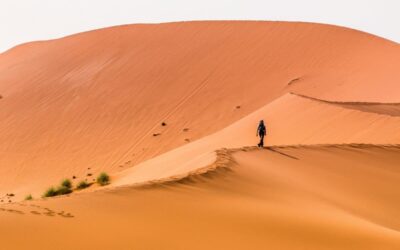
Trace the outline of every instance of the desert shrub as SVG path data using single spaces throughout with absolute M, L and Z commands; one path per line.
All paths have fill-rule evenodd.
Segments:
M 90 184 L 85 181 L 83 181 L 79 182 L 79 184 L 77 185 L 77 189 L 84 189 L 90 186 Z
M 32 200 L 33 198 L 31 194 L 30 194 L 26 196 L 25 199 L 26 200 Z
M 56 195 L 63 195 L 68 194 L 72 192 L 71 188 L 69 188 L 65 186 L 62 185 L 60 186 L 56 189 Z
M 43 197 L 51 197 L 55 196 L 68 194 L 72 192 L 72 182 L 68 179 L 64 179 L 61 183 L 57 188 L 51 187 L 43 194 Z
M 109 184 L 110 180 L 110 178 L 108 174 L 104 172 L 100 174 L 97 178 L 97 183 L 102 186 Z
M 51 187 L 47 189 L 43 195 L 43 197 L 52 197 L 57 195 L 57 192 L 55 188 L 53 187 Z
M 66 188 L 71 189 L 72 187 L 72 183 L 69 179 L 65 179 L 61 182 L 61 186 Z

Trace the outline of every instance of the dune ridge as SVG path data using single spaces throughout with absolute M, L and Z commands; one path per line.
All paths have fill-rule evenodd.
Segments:
M 373 36 L 334 26 L 305 23 L 267 22 L 189 22 L 154 25 L 128 25 L 87 32 L 55 40 L 23 45 L 0 55 L 0 93 L 3 97 L 1 101 L 0 119 L 4 121 L 0 126 L 0 165 L 21 169 L 34 178 L 47 179 L 50 184 L 59 181 L 60 176 L 83 175 L 87 174 L 83 169 L 90 168 L 97 172 L 104 171 L 117 172 L 215 132 L 259 109 L 288 92 L 307 93 L 312 90 L 313 96 L 322 97 L 332 90 L 336 93 L 333 99 L 393 102 L 400 102 L 400 97 L 393 82 L 398 78 L 398 71 L 395 66 L 400 57 L 398 44 Z M 0 181 L 7 184 L 0 187 L 0 191 L 15 185 L 8 178 Z M 14 171 L 1 169 L 1 176 L 12 176 Z M 29 182 L 24 176 L 15 175 L 16 182 Z M 366 78 L 365 71 L 375 72 Z M 168 123 L 166 127 L 159 127 L 162 122 Z M 188 133 L 181 133 L 184 128 L 189 128 Z M 42 177 L 36 172 L 49 173 Z M 161 133 L 156 139 L 151 135 Z M 288 86 L 293 79 L 298 80 Z
M 294 93 L 290 93 L 297 96 L 305 98 L 312 100 L 326 103 L 331 104 L 338 105 L 342 107 L 361 111 L 365 112 L 369 112 L 379 114 L 393 116 L 400 116 L 400 103 L 395 103 L 373 102 L 362 102 L 336 101 L 332 101 L 324 100 L 304 95 Z
M 213 163 L 202 167 L 201 166 L 191 171 L 185 173 L 162 178 L 157 179 L 157 178 L 143 182 L 120 185 L 117 184 L 107 190 L 112 190 L 125 187 L 134 188 L 148 188 L 167 185 L 171 185 L 183 183 L 192 183 L 202 179 L 207 179 L 207 176 L 221 174 L 232 171 L 232 167 L 236 164 L 236 162 L 233 156 L 236 152 L 252 152 L 258 150 L 268 150 L 296 160 L 300 160 L 299 159 L 278 151 L 280 149 L 312 149 L 317 148 L 321 149 L 325 148 L 356 149 L 372 149 L 376 148 L 385 149 L 400 149 L 400 144 L 379 144 L 357 143 L 344 143 L 342 144 L 308 144 L 286 145 L 274 145 L 262 148 L 255 146 L 246 146 L 239 148 L 224 148 L 214 151 L 215 155 L 215 159 Z M 108 189 L 105 188 L 98 191 L 104 191 Z
M 127 25 L 82 33 L 55 40 L 32 43 L 16 47 L 0 55 L 0 221 L 0 240 L 4 249 L 103 249 L 263 249 L 267 246 L 272 249 L 400 249 L 399 157 L 400 153 L 400 94 L 398 90 L 400 45 L 371 35 L 340 27 L 308 23 L 227 21 L 208 21 L 156 24 Z M 111 175 L 111 183 L 104 187 L 93 185 L 89 188 L 69 195 L 46 199 L 39 198 L 45 189 L 65 178 L 71 178 L 74 186 L 83 179 L 91 182 L 104 170 Z M 257 148 L 256 126 L 261 118 L 268 124 L 264 149 Z M 33 201 L 20 201 L 28 194 L 33 194 Z M 30 232 L 21 240 L 21 231 Z
M 148 186 L 127 186 L 113 188 L 61 198 L 1 205 L 4 222 L 0 226 L 1 235 L 8 239 L 2 246 L 14 249 L 24 249 L 33 239 L 45 249 L 58 244 L 62 250 L 73 246 L 75 241 L 85 237 L 80 246 L 87 248 L 110 247 L 122 248 L 126 246 L 151 249 L 163 248 L 168 249 L 186 248 L 189 243 L 195 249 L 228 247 L 232 249 L 243 249 L 247 248 L 262 249 L 266 245 L 274 248 L 297 249 L 299 245 L 312 249 L 397 249 L 400 245 L 400 222 L 395 216 L 400 205 L 395 199 L 388 200 L 386 196 L 395 197 L 399 192 L 394 188 L 400 177 L 398 170 L 392 164 L 397 161 L 400 146 L 354 144 L 350 145 L 293 145 L 261 149 L 250 147 L 235 149 L 224 149 L 218 154 L 223 164 L 202 173 Z M 16 232 L 22 226 L 32 232 L 22 241 L 16 241 Z M 105 230 L 94 231 L 91 225 L 101 219 Z M 70 217 L 46 215 L 47 211 L 62 211 Z M 35 224 L 47 225 L 40 231 L 32 230 Z M 69 235 L 71 240 L 65 241 L 61 235 Z M 153 235 L 157 233 L 157 241 L 150 241 Z M 14 227 L 5 226 L 12 222 Z M 46 233 L 46 238 L 38 234 Z M 92 213 L 94 207 L 97 213 Z M 367 167 L 364 162 L 370 163 Z

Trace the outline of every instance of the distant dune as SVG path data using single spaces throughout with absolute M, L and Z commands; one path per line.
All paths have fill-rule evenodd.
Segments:
M 239 249 L 346 249 L 400 249 L 399 193 L 400 186 L 400 48 L 399 44 L 351 29 L 321 24 L 283 22 L 206 21 L 157 24 L 144 24 L 120 26 L 83 33 L 55 40 L 30 43 L 18 46 L 0 55 L 0 235 L 5 249 L 68 249 L 79 247 L 86 249 Z M 85 179 L 91 182 L 102 170 L 111 173 L 112 183 L 104 188 L 94 185 L 87 190 L 64 197 L 49 199 L 38 199 L 45 189 L 65 178 L 71 178 L 74 184 Z M 267 125 L 266 149 L 255 148 L 257 122 L 263 118 Z M 26 194 L 32 194 L 37 200 L 21 202 Z M 23 230 L 29 233 L 25 241 L 18 240 Z

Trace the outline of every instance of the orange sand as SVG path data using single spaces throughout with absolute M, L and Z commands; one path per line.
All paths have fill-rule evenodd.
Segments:
M 218 170 L 171 183 L 138 188 L 131 187 L 74 195 L 68 198 L 56 198 L 43 201 L 24 202 L 2 207 L 13 211 L 2 211 L 0 230 L 4 249 L 26 249 L 36 246 L 41 249 L 212 249 L 400 249 L 399 194 L 400 175 L 397 166 L 400 147 L 355 146 L 313 146 L 273 148 L 269 150 L 250 149 L 233 153 L 234 164 L 226 159 Z
M 0 55 L 0 201 L 0 249 L 236 249 L 400 249 L 399 192 L 400 134 L 399 45 L 371 35 L 340 27 L 316 24 L 280 22 L 226 22 L 191 22 L 144 25 L 129 25 L 87 32 L 56 40 L 31 43 L 19 46 Z M 83 179 L 90 181 L 102 170 L 112 175 L 112 183 L 104 188 L 94 186 L 66 197 L 20 202 L 27 193 L 39 197 L 48 186 L 57 184 L 61 179 L 76 176 L 74 183 Z M 259 119 L 265 119 L 267 126 L 266 149 L 247 147 L 257 144 L 256 127 Z M 8 193 L 14 193 L 14 197 L 4 197 Z

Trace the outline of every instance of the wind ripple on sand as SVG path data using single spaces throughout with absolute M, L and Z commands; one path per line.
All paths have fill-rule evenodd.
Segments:
M 62 219 L 32 215 L 20 208 L 25 215 L 10 213 L 1 214 L 5 223 L 0 223 L 0 234 L 9 239 L 3 247 L 9 247 L 8 242 L 23 249 L 34 240 L 43 247 L 47 244 L 71 247 L 78 241 L 86 248 L 107 247 L 122 248 L 127 245 L 149 249 L 179 249 L 189 245 L 191 249 L 262 249 L 266 246 L 273 249 L 298 249 L 299 245 L 307 249 L 398 249 L 400 245 L 400 208 L 398 184 L 400 180 L 399 158 L 400 145 L 382 145 L 352 144 L 348 145 L 302 145 L 271 147 L 263 149 L 248 147 L 233 149 L 223 149 L 216 151 L 216 161 L 207 167 L 201 167 L 184 175 L 156 180 L 138 185 L 118 187 L 64 198 L 33 202 L 54 210 L 70 211 L 75 217 L 62 223 L 56 221 Z M 31 231 L 22 242 L 15 239 L 19 227 Z M 32 229 L 37 225 L 43 226 L 39 233 Z M 101 227 L 90 226 L 101 221 Z M 38 233 L 52 236 L 44 239 Z M 61 235 L 68 235 L 73 241 L 67 240 Z

